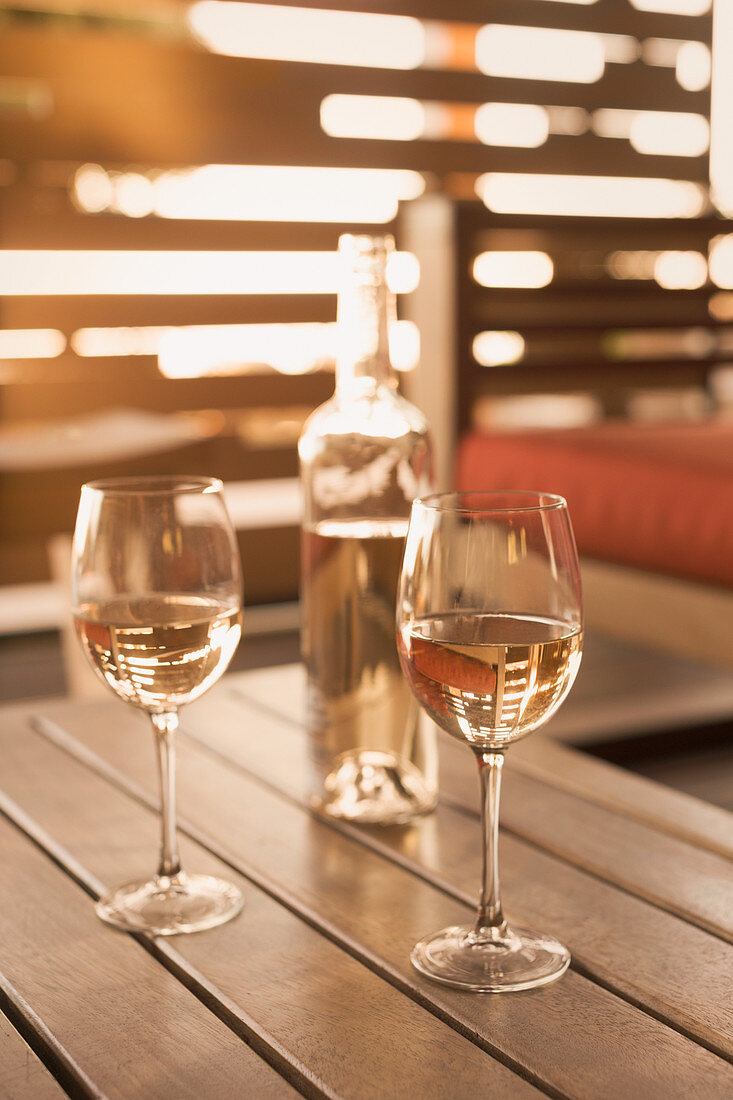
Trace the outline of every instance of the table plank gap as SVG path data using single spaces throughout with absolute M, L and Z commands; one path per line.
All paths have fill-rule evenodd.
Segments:
M 634 898 L 648 902 L 663 911 L 693 926 L 697 927 L 725 943 L 733 943 L 733 932 L 723 928 L 718 924 L 701 916 L 694 916 L 686 909 L 652 891 L 643 891 L 631 884 L 609 878 L 602 870 L 585 863 L 578 857 L 549 843 L 545 843 L 532 831 L 504 821 L 501 825 L 501 833 L 511 836 L 538 849 L 551 858 L 572 865 L 590 877 Z M 480 815 L 462 802 L 448 795 L 440 795 L 444 805 L 474 821 L 479 828 Z
M 595 758 L 583 750 L 565 745 L 548 732 L 514 747 L 508 759 L 512 769 L 630 818 L 686 843 L 725 858 L 733 859 L 733 831 L 729 813 L 690 794 L 670 790 L 659 783 L 604 760 Z
M 218 1002 L 217 1007 L 223 1018 L 229 1021 L 241 1032 L 241 1025 L 236 1022 L 242 1018 L 241 1010 L 174 948 L 162 939 L 151 940 L 146 937 L 135 937 L 181 981 L 206 1003 L 214 999 Z M 486 1060 L 507 1075 L 505 1079 L 496 1079 L 491 1089 L 498 1096 L 513 1097 L 530 1097 L 540 1094 L 567 1100 L 568 1094 L 564 1091 L 542 1082 L 541 1077 L 519 1061 L 515 1071 L 509 1063 L 511 1059 L 497 1057 Z M 466 1054 L 471 1048 L 491 1053 L 488 1042 L 478 1043 L 470 1028 L 465 1028 L 462 1035 L 454 1025 L 451 1018 L 439 1022 L 449 1035 L 458 1032 L 461 1044 L 468 1038 L 467 1050 L 452 1052 L 461 1065 L 468 1061 Z M 94 757 L 94 753 L 83 753 L 83 759 L 77 761 L 73 755 L 70 735 L 66 734 L 61 752 L 89 770 Z M 337 1096 L 338 1092 L 322 1087 L 316 1090 L 310 1082 L 301 1082 L 303 1093 L 308 1096 Z M 22 819 L 27 826 L 30 820 L 30 829 L 38 847 L 38 841 L 43 841 L 44 831 L 40 824 L 32 822 L 28 814 L 22 811 Z M 64 861 L 64 849 L 55 840 L 50 843 L 54 854 L 54 861 Z M 74 880 L 80 875 L 80 863 L 69 853 L 69 861 L 74 870 Z M 114 774 L 113 768 L 103 778 L 91 770 L 98 781 L 107 783 Z M 89 892 L 94 893 L 88 883 L 99 882 L 88 870 L 85 874 Z M 202 940 L 198 937 L 181 937 L 179 942 L 186 940 L 186 947 Z M 491 1077 L 484 1074 L 480 1088 L 488 1088 Z M 138 793 L 146 803 L 155 801 L 138 788 Z M 414 1007 L 416 1001 L 410 994 L 407 1002 Z M 128 792 L 124 792 L 127 798 L 137 802 Z M 12 810 L 12 800 L 8 800 L 8 808 Z M 469 1095 L 460 1090 L 456 1095 Z M 108 931 L 113 937 L 120 934 Z M 533 1084 L 533 1078 L 537 1078 L 538 1084 Z
M 647 822 L 633 821 L 613 807 L 600 806 L 588 798 L 547 783 L 543 777 L 532 777 L 508 766 L 500 820 L 502 831 L 516 836 L 552 856 L 565 861 L 591 875 L 650 903 L 728 942 L 733 942 L 733 878 L 729 860 L 725 854 L 701 850 L 683 839 L 658 830 Z M 471 754 L 441 733 L 441 802 L 461 812 L 466 808 L 478 815 L 478 786 Z M 711 888 L 706 891 L 685 890 L 685 867 L 694 867 L 698 874 L 704 874 Z M 258 699 L 252 709 L 287 726 L 290 738 L 294 726 L 276 709 Z M 513 812 L 512 781 L 515 786 L 537 784 L 535 796 L 515 800 L 521 809 Z M 641 864 L 653 847 L 657 856 L 643 872 Z M 540 798 L 547 804 L 547 812 L 530 812 Z M 230 690 L 244 708 L 249 704 L 241 693 Z M 575 823 L 561 835 L 565 821 Z M 728 825 L 733 835 L 733 818 Z
M 228 861 L 249 876 L 251 869 L 245 865 L 240 857 L 222 851 L 219 845 L 214 841 L 209 838 L 209 842 L 213 844 L 219 854 Z M 714 1043 L 710 1043 L 701 1038 L 701 1037 L 696 1031 L 688 1036 L 692 1042 L 705 1046 L 714 1053 L 724 1058 L 728 1059 L 728 1053 L 725 1048 L 719 1047 Z M 686 1031 L 680 1029 L 676 1021 L 672 1020 L 668 1021 L 663 1015 L 658 1018 L 655 1014 L 654 1019 L 659 1018 L 664 1024 L 680 1034 L 687 1035 Z M 444 891 L 461 900 L 466 900 L 466 895 L 456 890 L 454 886 L 450 886 L 447 890 L 443 887 Z M 71 751 L 73 755 L 73 747 L 75 740 L 72 736 L 65 731 L 62 731 L 66 740 L 66 751 Z M 332 928 L 326 931 L 327 927 L 324 923 L 321 917 L 316 915 L 316 920 L 319 927 L 327 934 L 334 935 Z M 122 776 L 120 781 L 120 774 L 114 768 L 110 771 L 110 775 L 116 776 L 115 782 L 120 782 L 124 785 L 126 781 L 126 777 Z M 360 953 L 358 958 L 368 960 L 369 956 L 364 954 L 363 950 L 360 946 L 355 949 L 353 943 L 351 943 L 351 951 L 356 950 Z M 297 912 L 303 913 L 303 907 L 301 902 L 297 900 L 295 902 Z M 390 980 L 394 981 L 394 977 L 389 970 L 384 970 L 384 975 Z M 344 943 L 344 937 L 342 932 L 338 932 L 337 934 L 339 943 Z M 414 997 L 416 993 L 412 987 L 407 987 L 407 991 Z M 192 832 L 197 838 L 201 835 L 198 829 Z M 152 800 L 150 796 L 146 796 L 148 804 L 152 804 Z M 45 729 L 50 730 L 58 723 L 53 723 L 52 727 L 46 726 Z M 93 759 L 93 753 L 91 757 L 87 757 L 87 763 Z M 105 769 L 112 767 L 105 762 Z M 640 1011 L 647 1012 L 646 1005 Z M 183 823 L 185 828 L 189 827 L 187 823 Z M 48 718 L 43 720 L 48 723 Z M 412 874 L 415 869 L 410 869 Z M 282 897 L 282 893 L 277 896 Z M 615 996 L 615 990 L 612 991 Z M 86 756 L 86 752 L 82 755 Z M 302 807 L 298 807 L 302 811 Z
M 89 1077 L 49 1029 L 44 1022 L 0 970 L 0 1009 L 33 1052 L 46 1067 L 64 1091 L 73 1100 L 107 1100 L 106 1094 Z
M 457 1032 L 545 1094 L 558 1100 L 567 1100 L 566 1094 L 555 1089 L 527 1066 L 513 1059 L 500 1048 L 494 1046 L 420 993 L 410 984 L 355 942 L 283 889 L 281 885 L 249 866 L 205 832 L 179 816 L 178 829 L 331 942 Z M 254 1045 L 260 1038 L 253 1025 L 253 1038 L 248 1035 L 246 1022 L 221 993 L 186 963 L 184 959 L 160 938 L 132 935 L 228 1026 L 233 1029 L 270 1062 L 270 1057 Z M 31 728 L 81 764 L 147 809 L 158 812 L 157 802 L 146 790 L 75 738 L 56 722 L 42 717 L 33 717 L 29 722 Z M 0 789 L 0 813 L 4 814 L 95 900 L 107 889 Z M 297 800 L 272 787 L 273 792 L 301 810 Z M 321 823 L 342 834 L 342 827 L 336 823 L 324 819 Z M 439 884 L 438 889 L 448 897 L 455 898 L 455 893 Z M 311 1084 L 305 1079 L 298 1087 L 304 1090 Z M 284 1072 L 278 1064 L 271 1062 L 279 1072 Z M 349 839 L 361 841 L 358 833 Z M 261 786 L 272 786 L 262 781 Z
M 257 1054 L 303 1095 L 314 1100 L 338 1100 L 336 1093 L 318 1086 L 304 1066 L 293 1063 L 280 1043 L 260 1029 L 256 1022 L 239 1008 L 192 966 L 166 940 L 143 933 L 122 933 L 138 944 L 169 971 L 202 1003 Z M 106 886 L 0 789 L 0 813 L 91 898 L 96 901 L 107 892 Z M 30 1019 L 35 1018 L 41 1040 L 46 1037 L 57 1046 L 62 1064 L 64 1055 L 69 1059 L 73 1082 L 74 1063 L 29 1006 L 23 1003 Z M 78 1095 L 101 1100 L 106 1100 L 105 1095 L 89 1082 L 92 1091 Z M 140 788 L 133 797 L 150 808 L 155 808 Z M 82 754 L 84 766 L 93 767 L 94 755 L 88 749 Z M 106 779 L 114 781 L 114 770 L 105 766 Z M 0 972 L 0 997 L 4 996 L 3 979 Z M 65 734 L 64 749 L 73 755 Z M 66 731 L 55 730 L 56 738 Z
M 121 1100 L 130 1094 L 121 1083 L 123 1066 L 133 1067 L 135 1093 L 160 1100 L 170 1096 L 171 1072 L 179 1068 L 184 1074 L 177 1086 L 179 1097 L 229 1097 L 237 1077 L 244 1075 L 262 1098 L 282 1100 L 301 1093 L 219 1021 L 172 976 L 140 950 L 140 938 L 106 929 L 94 914 L 86 897 L 95 878 L 81 868 L 88 888 L 80 886 L 80 861 L 70 860 L 74 875 L 64 873 L 64 848 L 54 841 L 52 859 L 43 850 L 44 829 L 32 821 L 33 841 L 24 833 L 30 818 L 24 813 L 20 824 L 9 818 L 14 800 L 3 798 L 1 848 L 9 858 L 6 879 L 16 884 L 0 918 L 6 927 L 10 919 L 10 902 L 23 913 L 23 923 L 4 964 L 5 992 L 2 1003 L 32 1045 L 37 1041 L 57 1066 L 66 1071 L 63 1083 L 75 1096 Z M 100 974 L 101 986 L 92 994 L 91 974 Z M 155 1004 L 155 1017 L 145 1014 Z M 310 1093 L 321 1098 L 322 1090 Z
M 668 789 L 645 778 L 590 756 L 579 748 L 562 743 L 563 715 L 567 704 L 545 729 L 513 746 L 507 757 L 508 770 L 520 770 L 558 788 L 588 799 L 698 847 L 726 857 L 733 857 L 733 832 L 727 812 L 692 796 Z M 231 696 L 240 698 L 250 706 L 286 722 L 295 736 L 308 731 L 305 719 L 305 675 L 301 665 L 294 664 L 273 669 L 258 669 L 228 677 L 226 683 Z M 287 682 L 287 690 L 274 693 L 268 688 L 274 673 Z M 456 752 L 461 746 L 451 745 Z

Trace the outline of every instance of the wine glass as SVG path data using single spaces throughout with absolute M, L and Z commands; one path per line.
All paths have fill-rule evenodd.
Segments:
M 241 893 L 234 885 L 209 875 L 189 874 L 182 870 L 176 839 L 174 735 L 179 723 L 179 708 L 197 698 L 219 679 L 233 656 L 241 635 L 241 569 L 235 534 L 225 506 L 221 481 L 211 478 L 143 477 L 94 481 L 82 487 L 74 537 L 72 569 L 72 595 L 76 633 L 96 674 L 122 699 L 147 714 L 152 723 L 158 766 L 161 808 L 161 849 L 157 873 L 150 879 L 125 884 L 96 903 L 97 915 L 117 928 L 165 935 L 202 930 L 229 920 L 243 907 Z
M 499 796 L 504 754 L 509 745 L 544 723 L 556 710 L 573 684 L 582 654 L 582 607 L 579 563 L 566 503 L 560 496 L 539 492 L 501 491 L 438 494 L 413 503 L 404 555 L 397 609 L 398 647 L 403 671 L 421 706 L 441 728 L 474 750 L 481 784 L 483 870 L 478 910 L 473 925 L 448 927 L 418 942 L 411 955 L 414 967 L 431 978 L 455 987 L 481 992 L 516 991 L 542 985 L 558 978 L 570 964 L 569 951 L 552 937 L 508 924 L 501 908 L 498 867 Z

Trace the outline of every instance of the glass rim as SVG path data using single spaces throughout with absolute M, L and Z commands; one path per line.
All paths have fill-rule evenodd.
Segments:
M 440 492 L 416 499 L 413 504 L 438 512 L 451 512 L 464 515 L 480 514 L 484 515 L 550 511 L 563 509 L 567 509 L 567 500 L 559 494 L 538 490 L 496 489 L 498 490 L 455 490 Z M 497 503 L 502 500 L 506 502 L 511 498 L 516 500 L 515 504 Z M 469 503 L 472 498 L 473 504 Z
M 82 485 L 82 492 L 89 491 L 109 496 L 151 496 L 196 494 L 222 492 L 223 483 L 220 478 L 195 475 L 132 475 L 127 476 L 104 478 L 92 480 Z

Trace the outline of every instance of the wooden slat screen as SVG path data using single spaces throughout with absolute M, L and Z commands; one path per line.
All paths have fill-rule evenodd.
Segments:
M 603 137 L 594 128 L 594 112 L 660 110 L 709 116 L 709 87 L 686 91 L 675 77 L 673 41 L 711 44 L 712 13 L 689 16 L 639 10 L 628 0 L 582 4 L 527 0 L 416 2 L 318 0 L 317 8 L 408 16 L 425 24 L 429 59 L 412 70 L 222 56 L 206 49 L 188 30 L 184 0 L 158 4 L 24 0 L 0 5 L 0 279 L 10 250 L 334 251 L 340 232 L 373 230 L 372 222 L 265 222 L 127 217 L 107 209 L 85 214 L 73 200 L 74 173 L 85 163 L 100 165 L 111 177 L 129 171 L 152 181 L 159 172 L 211 164 L 306 166 L 411 170 L 422 174 L 426 190 L 456 200 L 461 421 L 488 376 L 465 352 L 470 328 L 522 329 L 526 337 L 526 364 L 490 375 L 503 393 L 575 385 L 574 371 L 593 373 L 613 409 L 613 384 L 601 346 L 605 330 L 638 325 L 707 324 L 707 291 L 654 293 L 576 265 L 584 252 L 597 257 L 607 249 L 705 248 L 715 228 L 711 217 L 642 224 L 490 214 L 473 189 L 485 172 L 588 174 L 678 179 L 708 186 L 708 155 L 643 155 L 624 138 Z M 55 329 L 63 335 L 67 348 L 54 358 L 11 359 L 0 363 L 0 416 L 6 424 L 69 417 L 123 404 L 156 410 L 225 410 L 225 428 L 196 451 L 141 460 L 135 468 L 205 461 L 211 471 L 235 480 L 295 475 L 297 421 L 331 392 L 333 378 L 323 370 L 295 377 L 264 366 L 236 377 L 171 380 L 160 375 L 155 354 L 81 357 L 73 347 L 79 329 L 333 321 L 336 301 L 332 295 L 7 295 L 0 297 L 0 331 Z M 477 71 L 472 52 L 477 31 L 485 22 L 601 34 L 607 58 L 601 78 L 589 84 L 492 76 Z M 76 468 L 49 476 L 0 472 L 6 528 L 0 547 L 0 571 L 4 581 L 29 580 L 44 574 L 42 539 L 50 530 L 70 528 L 78 481 L 96 471 Z M 406 97 L 426 110 L 425 132 L 408 141 L 331 136 L 320 125 L 321 104 L 329 95 Z M 495 247 L 496 233 L 519 243 L 542 238 L 555 261 L 556 279 L 543 291 L 478 291 L 466 276 L 472 250 Z M 536 149 L 483 144 L 473 131 L 476 109 L 487 102 L 549 107 L 550 134 Z M 253 576 L 251 598 L 274 599 L 294 594 L 296 570 L 291 561 L 276 581 Z M 279 408 L 290 426 L 271 447 L 237 429 L 260 409 L 264 424 L 277 422 Z M 46 494 L 43 521 L 30 519 L 21 502 L 40 485 Z M 655 40 L 667 43 L 668 64 L 651 63 Z M 678 380 L 700 375 L 686 360 L 674 368 Z M 634 379 L 648 380 L 657 368 L 636 365 Z M 265 573 L 270 545 L 259 551 L 258 569 Z M 401 245 L 399 220 L 384 223 Z M 289 10 L 309 5 L 284 4 L 283 27 Z M 568 316 L 574 331 L 561 338 Z

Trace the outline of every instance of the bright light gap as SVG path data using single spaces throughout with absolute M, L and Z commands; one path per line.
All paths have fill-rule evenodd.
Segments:
M 130 217 L 158 216 L 163 218 L 195 220 L 326 222 L 389 222 L 397 215 L 399 201 L 417 198 L 425 189 L 425 180 L 420 173 L 412 170 L 368 169 L 210 164 L 172 171 L 153 169 L 121 172 L 109 171 L 96 164 L 84 164 L 76 171 L 71 190 L 73 202 L 86 213 L 112 212 Z
M 292 251 L 272 252 L 250 251 L 174 251 L 0 250 L 0 294 L 11 296 L 72 295 L 222 295 L 230 294 L 289 295 L 335 294 L 338 290 L 340 273 L 338 252 Z M 419 265 L 415 255 L 405 252 L 395 252 L 390 259 L 388 273 L 391 289 L 396 293 L 407 293 L 415 289 L 419 280 Z

